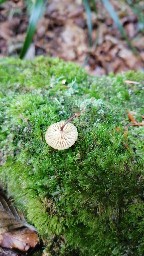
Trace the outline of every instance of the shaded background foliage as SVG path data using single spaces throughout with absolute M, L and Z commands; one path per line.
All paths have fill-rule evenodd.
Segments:
M 130 69 L 143 69 L 144 63 L 144 49 L 143 45 L 144 35 L 143 31 L 144 25 L 144 12 L 143 1 L 114 1 L 116 0 L 89 1 L 85 0 L 81 1 L 64 1 L 58 2 L 57 0 L 47 1 L 42 0 L 30 1 L 6 1 L 1 6 L 1 19 L 2 23 L 1 40 L 1 55 L 19 55 L 23 58 L 30 45 L 31 46 L 26 57 L 31 58 L 37 55 L 41 55 L 57 56 L 66 60 L 74 61 L 85 67 L 87 71 L 95 75 L 100 75 L 112 72 L 118 72 Z M 27 17 L 30 17 L 29 22 Z

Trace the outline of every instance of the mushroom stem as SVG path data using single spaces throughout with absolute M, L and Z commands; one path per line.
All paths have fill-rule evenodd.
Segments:
M 68 123 L 75 118 L 80 116 L 80 112 L 76 113 L 72 116 L 65 122 L 63 126 L 61 126 L 61 131 L 63 131 L 63 130 L 67 123 Z

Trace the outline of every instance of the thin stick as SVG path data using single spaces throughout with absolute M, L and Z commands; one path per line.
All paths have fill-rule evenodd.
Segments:
M 76 113 L 67 120 L 61 128 L 61 131 L 63 131 L 63 130 L 67 123 L 68 123 L 75 118 L 80 116 L 80 112 Z

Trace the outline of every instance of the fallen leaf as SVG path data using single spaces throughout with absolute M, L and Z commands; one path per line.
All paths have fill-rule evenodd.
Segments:
M 134 125 L 136 122 L 136 121 L 134 117 L 135 112 L 130 112 L 130 110 L 128 113 L 128 117 L 131 123 L 132 122 Z
M 12 204 L 11 200 L 6 197 L 1 187 L 0 188 L 0 246 L 5 248 L 12 249 L 17 249 L 21 251 L 27 251 L 31 248 L 35 247 L 39 241 L 37 233 L 34 227 L 30 225 L 26 222 L 24 218 L 22 218 L 16 209 Z
M 131 123 L 131 125 L 136 126 L 144 126 L 144 121 L 140 122 L 137 122 L 134 116 L 135 113 L 136 115 L 136 113 L 131 111 L 131 113 L 129 110 L 128 115 L 128 117 Z

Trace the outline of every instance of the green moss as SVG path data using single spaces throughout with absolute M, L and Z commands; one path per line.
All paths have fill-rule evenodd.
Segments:
M 141 122 L 143 97 L 142 90 L 144 74 L 131 72 L 115 76 L 111 75 L 109 77 L 95 78 L 86 75 L 84 71 L 72 63 L 65 63 L 57 59 L 49 59 L 41 57 L 30 62 L 12 59 L 2 59 L 0 71 L 1 77 L 0 85 L 1 89 L 1 131 L 0 135 L 3 160 L 1 170 L 1 179 L 7 186 L 10 194 L 14 196 L 16 203 L 26 214 L 28 221 L 35 225 L 42 238 L 46 241 L 51 255 L 71 255 L 90 256 L 97 255 L 101 256 L 122 255 L 142 255 L 143 247 L 143 225 L 144 219 L 143 206 L 143 176 L 144 154 L 143 141 L 144 128 L 129 126 L 127 134 L 126 128 L 129 123 L 126 111 L 135 111 L 137 120 Z M 85 111 L 79 119 L 75 119 L 73 123 L 77 126 L 79 134 L 78 141 L 69 150 L 57 151 L 48 146 L 45 141 L 44 136 L 48 126 L 57 121 L 64 120 L 84 107 Z M 129 79 L 139 82 L 138 84 L 128 84 L 124 82 Z M 54 249 L 55 240 L 57 242 Z

